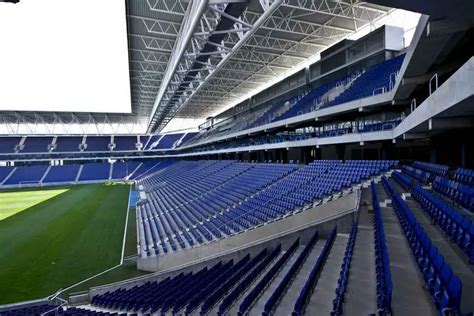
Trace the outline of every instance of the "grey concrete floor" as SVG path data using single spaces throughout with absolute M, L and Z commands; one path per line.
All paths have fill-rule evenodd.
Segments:
M 343 307 L 345 315 L 368 315 L 376 311 L 376 294 L 375 257 L 373 223 L 373 215 L 368 213 L 368 206 L 361 206 L 358 225 L 358 230 L 354 247 L 352 260 L 349 272 L 349 277 L 345 295 L 345 302 Z M 362 200 L 366 199 L 366 197 L 371 190 L 365 189 L 362 193 Z

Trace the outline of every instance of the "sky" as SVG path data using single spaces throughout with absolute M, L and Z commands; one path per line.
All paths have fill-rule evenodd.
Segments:
M 23 110 L 93 112 L 116 112 L 127 113 L 131 112 L 126 24 L 125 1 L 108 0 L 22 0 L 18 4 L 0 3 L 0 110 Z

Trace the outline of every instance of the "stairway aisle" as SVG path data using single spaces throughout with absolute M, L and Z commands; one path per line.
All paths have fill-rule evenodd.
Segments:
M 393 284 L 392 301 L 392 309 L 394 315 L 437 315 L 435 306 L 432 304 L 429 292 L 424 287 L 424 283 L 421 277 L 416 263 L 412 254 L 411 249 L 407 241 L 393 207 L 390 206 L 381 208 L 387 246 L 389 254 L 391 275 Z M 376 184 L 381 188 L 383 184 Z
M 355 242 L 349 274 L 349 278 L 345 296 L 344 310 L 349 314 L 354 315 L 368 315 L 376 311 L 376 297 L 377 293 L 376 288 L 375 265 L 374 235 L 373 226 L 373 214 L 369 214 L 368 209 L 368 205 L 361 205 L 359 217 L 357 237 Z M 370 194 L 370 189 L 363 189 L 361 199 L 369 204 L 371 203 Z
M 291 315 L 294 308 L 295 303 L 299 294 L 305 283 L 325 244 L 326 240 L 319 239 L 301 267 L 288 290 L 282 298 L 280 302 L 274 311 L 273 315 Z
M 424 212 L 416 201 L 411 198 L 406 200 L 408 205 L 414 214 L 419 223 L 431 240 L 433 245 L 437 247 L 440 254 L 442 254 L 445 260 L 451 267 L 454 273 L 460 278 L 463 283 L 461 303 L 461 311 L 465 313 L 474 311 L 474 301 L 473 297 L 474 289 L 474 265 L 467 263 L 467 256 L 458 249 L 456 245 L 447 239 L 443 232 L 436 224 L 432 224 L 429 217 Z
M 272 281 L 255 303 L 249 311 L 249 315 L 261 315 L 264 310 L 265 305 L 268 300 L 286 275 L 288 271 L 297 259 L 298 257 L 304 249 L 305 245 L 301 245 L 295 251 Z
M 311 296 L 307 307 L 304 314 L 311 315 L 330 315 L 333 306 L 332 302 L 335 296 L 335 291 L 339 283 L 337 283 L 341 269 L 340 269 L 344 255 L 348 239 L 348 234 L 337 234 L 333 245 L 326 262 L 322 270 L 315 288 Z
M 237 315 L 241 304 L 249 292 L 250 293 L 253 289 L 260 281 L 265 275 L 278 261 L 284 254 L 284 252 L 280 252 L 280 254 L 274 258 L 272 262 L 266 267 L 256 279 L 254 279 L 250 286 L 246 289 L 242 296 L 239 297 L 232 306 L 226 313 L 226 315 Z

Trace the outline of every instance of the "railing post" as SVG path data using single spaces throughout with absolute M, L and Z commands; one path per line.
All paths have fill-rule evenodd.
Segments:
M 431 78 L 429 82 L 429 93 L 431 96 L 432 92 L 434 92 L 438 87 L 438 75 L 436 72 Z M 435 88 L 436 89 L 432 90 L 432 82 L 434 78 L 435 82 Z

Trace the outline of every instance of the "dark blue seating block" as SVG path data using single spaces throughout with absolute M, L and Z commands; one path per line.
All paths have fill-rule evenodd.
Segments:
M 45 164 L 41 166 L 19 166 L 10 177 L 5 181 L 4 185 L 26 184 L 28 183 L 33 184 L 39 182 L 48 168 Z
M 324 246 L 316 262 L 311 271 L 309 276 L 299 294 L 294 307 L 292 314 L 292 316 L 300 316 L 304 314 L 304 310 L 309 300 L 311 294 L 318 281 L 318 277 L 323 268 L 331 249 L 337 234 L 337 226 L 331 232 L 328 237 Z
M 98 180 L 105 180 L 109 179 L 110 165 L 109 163 L 88 163 L 83 165 L 83 168 L 80 176 L 79 181 Z
M 122 151 L 137 150 L 136 146 L 137 140 L 137 136 L 115 136 L 114 138 L 115 148 L 114 146 L 114 151 Z
M 87 148 L 84 150 L 88 152 L 95 151 L 110 151 L 109 145 L 111 141 L 111 137 L 109 136 L 88 136 L 86 140 Z
M 53 166 L 51 168 L 46 176 L 43 181 L 43 183 L 66 182 L 72 182 L 76 179 L 80 166 L 81 165 L 72 164 L 71 165 Z
M 36 137 L 31 136 L 27 137 L 24 143 L 24 147 L 21 152 L 26 153 L 41 153 L 48 152 L 48 147 L 52 142 L 52 137 Z
M 18 145 L 21 140 L 21 137 L 0 137 L 0 153 L 14 153 L 15 151 L 15 146 Z
M 11 172 L 14 168 L 15 167 L 9 166 L 0 166 L 0 182 L 1 184 L 4 180 Z
M 59 136 L 56 140 L 56 147 L 53 152 L 78 152 L 80 151 L 79 146 L 82 142 L 83 137 L 73 137 Z

